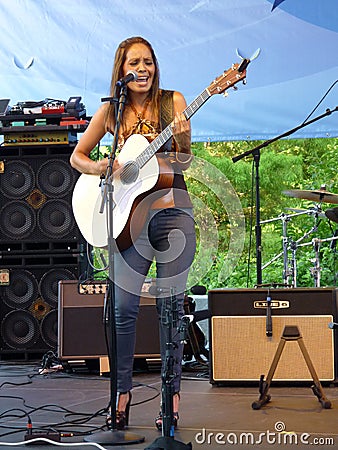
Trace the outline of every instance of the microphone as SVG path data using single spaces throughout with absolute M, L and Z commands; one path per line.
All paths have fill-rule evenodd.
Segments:
M 337 329 L 338 327 L 338 323 L 334 322 L 330 322 L 328 325 L 328 328 L 333 329 Z
M 127 84 L 132 81 L 136 81 L 138 78 L 138 74 L 134 71 L 128 71 L 126 75 L 124 77 L 117 81 L 116 86 L 117 86 L 121 87 L 126 85 Z

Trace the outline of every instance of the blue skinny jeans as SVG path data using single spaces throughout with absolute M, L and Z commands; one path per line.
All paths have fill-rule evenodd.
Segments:
M 175 392 L 179 392 L 182 368 L 183 344 L 179 342 L 177 327 L 183 314 L 184 294 L 189 270 L 194 258 L 196 247 L 196 237 L 192 209 L 169 208 L 161 210 L 150 210 L 147 222 L 140 235 L 132 246 L 122 252 L 115 254 L 114 266 L 115 280 L 115 310 L 117 357 L 117 392 L 125 392 L 132 389 L 132 377 L 136 330 L 136 321 L 139 309 L 141 289 L 153 259 L 156 259 L 156 274 L 157 282 L 156 306 L 159 319 L 160 333 L 160 345 L 163 373 L 168 331 L 166 320 L 168 316 L 168 303 L 173 297 L 170 293 L 174 289 L 177 306 L 177 322 L 171 330 L 173 340 L 176 344 L 173 352 L 174 360 L 173 369 L 175 376 L 173 381 Z

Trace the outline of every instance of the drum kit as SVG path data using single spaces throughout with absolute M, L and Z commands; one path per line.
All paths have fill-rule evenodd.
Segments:
M 283 255 L 283 285 L 290 287 L 297 287 L 297 274 L 296 251 L 300 247 L 312 245 L 315 256 L 313 260 L 313 266 L 310 270 L 314 281 L 314 287 L 320 287 L 320 274 L 321 270 L 320 263 L 320 247 L 323 242 L 333 242 L 338 239 L 337 233 L 332 237 L 324 239 L 314 238 L 309 242 L 302 242 L 318 230 L 319 220 L 323 217 L 328 219 L 333 222 L 338 223 L 338 207 L 331 208 L 324 211 L 322 209 L 322 203 L 338 204 L 338 195 L 327 191 L 325 184 L 318 190 L 289 190 L 283 191 L 283 194 L 296 198 L 307 200 L 315 202 L 314 206 L 308 209 L 300 209 L 288 208 L 292 213 L 288 214 L 282 213 L 276 218 L 266 220 L 261 222 L 261 224 L 267 223 L 279 220 L 282 222 L 283 251 L 274 257 L 261 268 L 264 269 Z M 314 217 L 314 224 L 312 228 L 304 233 L 299 239 L 295 240 L 291 239 L 288 235 L 288 223 L 295 217 L 306 214 Z M 288 256 L 291 252 L 291 257 Z

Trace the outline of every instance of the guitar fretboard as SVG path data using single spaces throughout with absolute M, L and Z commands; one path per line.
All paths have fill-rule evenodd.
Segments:
M 138 167 L 141 168 L 149 161 L 158 150 L 160 148 L 172 137 L 172 133 L 171 124 L 166 127 L 142 153 L 135 160 Z M 202 93 L 187 106 L 183 113 L 188 121 L 197 111 L 211 96 L 206 88 Z

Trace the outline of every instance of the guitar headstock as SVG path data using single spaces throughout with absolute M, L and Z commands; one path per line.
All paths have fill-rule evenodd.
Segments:
M 210 95 L 218 94 L 222 94 L 224 92 L 228 89 L 235 86 L 238 82 L 242 81 L 245 82 L 246 76 L 246 68 L 250 60 L 244 60 L 244 61 L 248 61 L 247 64 L 243 64 L 243 61 L 239 64 L 240 63 L 233 64 L 231 68 L 223 72 L 223 74 L 218 77 L 208 86 L 207 90 Z

